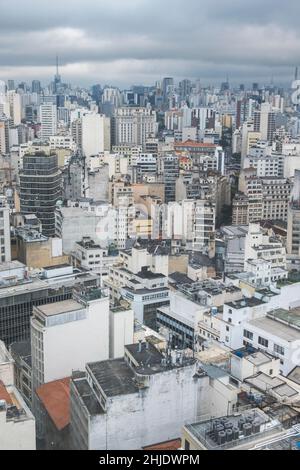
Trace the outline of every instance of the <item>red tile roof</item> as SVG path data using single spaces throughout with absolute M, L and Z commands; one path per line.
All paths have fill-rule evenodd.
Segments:
M 69 424 L 70 420 L 70 378 L 65 378 L 59 380 L 44 384 L 37 389 L 36 392 L 39 398 L 46 410 L 51 419 L 56 427 L 59 431 L 65 428 Z
M 181 446 L 181 440 L 179 439 L 175 439 L 177 440 L 173 440 L 156 444 L 152 445 L 153 446 L 144 447 L 143 450 L 178 450 Z
M 13 402 L 10 395 L 7 390 L 3 382 L 0 379 L 0 400 L 5 400 L 8 405 L 13 405 Z

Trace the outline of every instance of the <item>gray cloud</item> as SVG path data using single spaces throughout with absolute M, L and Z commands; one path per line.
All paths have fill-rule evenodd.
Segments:
M 132 83 L 151 83 L 165 75 L 172 75 L 176 78 L 200 78 L 207 81 L 218 81 L 228 74 L 233 81 L 251 81 L 255 79 L 266 80 L 272 75 L 281 83 L 289 81 L 294 66 L 300 63 L 300 36 L 298 24 L 300 4 L 294 0 L 287 0 L 283 3 L 279 0 L 254 0 L 250 2 L 215 0 L 54 0 L 26 0 L 0 0 L 0 79 L 25 79 L 40 78 L 46 82 L 52 77 L 56 52 L 62 63 L 61 72 L 65 80 L 80 83 L 90 84 L 95 82 L 128 85 Z

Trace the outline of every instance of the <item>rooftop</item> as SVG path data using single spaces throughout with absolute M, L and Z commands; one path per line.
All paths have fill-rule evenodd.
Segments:
M 143 343 L 139 343 L 125 346 L 125 348 L 133 358 L 139 366 L 148 366 L 150 367 L 156 364 L 161 364 L 162 358 L 163 360 L 163 355 L 159 352 L 157 348 L 147 341 Z
M 195 141 L 189 140 L 182 142 L 176 142 L 174 145 L 175 149 L 177 146 L 178 148 L 183 147 L 203 148 L 214 148 L 218 147 L 214 144 L 210 143 L 200 143 Z
M 58 430 L 60 431 L 68 425 L 70 421 L 70 378 L 66 378 L 44 384 L 37 389 L 36 392 L 45 409 Z
M 230 302 L 226 303 L 226 305 L 234 309 L 240 309 L 248 307 L 255 307 L 261 305 L 263 305 L 265 302 L 255 297 L 250 297 L 252 298 L 243 298 L 243 299 L 232 302 Z
M 268 317 L 264 317 L 262 318 L 258 318 L 249 322 L 250 327 L 258 328 L 266 333 L 267 337 L 272 335 L 285 341 L 289 342 L 300 341 L 300 332 L 295 329 L 291 327 L 281 323 Z
M 281 322 L 289 326 L 291 326 L 300 330 L 300 306 L 299 308 L 295 308 L 290 310 L 281 309 L 277 309 L 272 311 L 267 314 L 268 317 L 279 322 Z
M 0 401 L 3 400 L 9 405 L 13 405 L 13 402 L 11 396 L 8 391 L 3 382 L 0 379 Z
M 282 430 L 278 421 L 271 421 L 267 414 L 257 408 L 231 416 L 216 419 L 208 420 L 184 426 L 207 450 L 224 450 L 248 444 L 251 448 L 251 443 L 264 435 L 266 436 L 274 434 L 275 431 Z
M 52 303 L 47 304 L 36 307 L 35 308 L 37 311 L 45 316 L 50 316 L 62 314 L 75 311 L 77 310 L 81 310 L 83 309 L 83 305 L 75 301 L 76 300 L 68 299 L 70 300 L 65 300 L 60 302 Z
M 115 359 L 113 360 L 109 360 L 87 364 L 87 370 L 91 372 L 94 377 L 106 396 L 111 397 L 130 394 L 137 393 L 138 389 L 134 382 L 134 373 L 125 361 L 124 359 Z
M 73 380 L 73 384 L 83 403 L 86 408 L 91 415 L 95 415 L 102 414 L 103 410 L 92 389 L 85 377 L 85 373 L 79 373 L 75 372 L 72 378 Z

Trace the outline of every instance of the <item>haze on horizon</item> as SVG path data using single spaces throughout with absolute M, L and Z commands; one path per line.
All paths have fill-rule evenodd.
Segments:
M 84 85 L 111 83 L 120 86 L 128 86 L 134 83 L 151 85 L 164 76 L 172 76 L 178 80 L 183 78 L 200 79 L 204 84 L 219 83 L 228 75 L 231 83 L 259 81 L 266 84 L 273 78 L 276 84 L 287 84 L 291 82 L 295 66 L 300 64 L 300 34 L 299 27 L 300 3 L 293 0 L 286 0 L 284 6 L 280 0 L 253 0 L 246 4 L 238 0 L 232 0 L 229 4 L 223 0 L 130 0 L 66 0 L 38 1 L 0 0 L 0 79 L 31 80 L 36 78 L 47 84 L 54 75 L 56 54 L 60 59 L 60 72 L 64 81 Z

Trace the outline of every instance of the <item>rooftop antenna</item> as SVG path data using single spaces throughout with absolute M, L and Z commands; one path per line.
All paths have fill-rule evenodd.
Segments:
M 56 75 L 58 78 L 59 74 L 59 64 L 58 55 L 56 55 Z
M 295 78 L 294 76 L 296 82 L 298 79 L 298 66 L 296 66 L 295 71 Z

